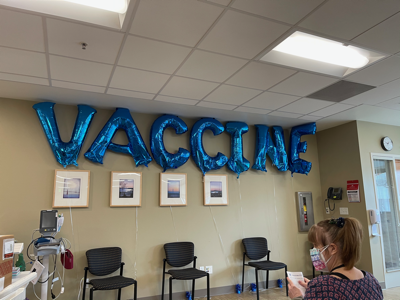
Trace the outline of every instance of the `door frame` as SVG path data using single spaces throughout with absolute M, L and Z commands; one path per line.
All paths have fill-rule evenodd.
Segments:
M 392 161 L 392 163 L 390 166 L 392 174 L 391 178 L 392 182 L 392 194 L 396 201 L 395 202 L 397 210 L 398 216 L 400 219 L 400 187 L 397 186 L 397 182 L 396 167 L 395 161 L 400 159 L 400 155 L 381 153 L 370 153 L 371 157 L 371 162 L 372 174 L 374 186 L 375 208 L 379 211 L 379 204 L 377 196 L 377 190 L 375 176 L 374 159 L 379 159 L 383 160 Z M 400 272 L 400 270 L 391 271 L 387 271 L 385 261 L 384 248 L 382 236 L 382 227 L 380 223 L 378 227 L 379 229 L 379 238 L 381 247 L 382 257 L 382 263 L 384 272 L 385 282 L 387 281 L 386 278 L 387 274 L 394 272 Z

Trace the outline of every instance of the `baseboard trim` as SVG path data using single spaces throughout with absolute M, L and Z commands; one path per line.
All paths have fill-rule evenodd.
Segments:
M 210 297 L 215 296 L 229 294 L 236 293 L 236 287 L 237 286 L 233 285 L 231 286 L 227 286 L 212 288 L 210 288 Z M 185 300 L 186 298 L 186 291 L 184 292 L 178 292 L 171 294 L 173 295 L 173 299 Z M 207 294 L 207 289 L 201 289 L 195 291 L 195 297 L 205 297 Z M 137 299 L 144 300 L 161 300 L 161 294 L 158 295 L 139 298 Z M 273 281 L 269 281 L 269 288 L 273 288 L 277 287 L 277 280 L 271 280 Z M 169 294 L 167 293 L 168 294 L 164 294 L 164 300 L 169 300 Z M 265 282 L 258 282 L 261 286 L 261 288 L 264 288 Z M 249 286 L 251 284 L 249 283 L 245 283 L 245 286 Z M 285 286 L 285 281 L 283 281 L 283 286 Z M 166 286 L 166 292 L 168 288 Z M 132 300 L 134 299 L 129 299 Z

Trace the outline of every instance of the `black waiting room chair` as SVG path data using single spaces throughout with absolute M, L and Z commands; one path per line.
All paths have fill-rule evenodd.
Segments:
M 134 300 L 137 300 L 137 283 L 134 279 L 123 277 L 123 267 L 125 263 L 121 262 L 122 252 L 121 248 L 117 247 L 109 247 L 105 248 L 100 248 L 88 250 L 86 253 L 88 263 L 88 267 L 85 268 L 83 295 L 82 300 L 85 300 L 85 290 L 86 284 L 93 286 L 90 290 L 90 300 L 93 300 L 93 292 L 100 290 L 114 290 L 118 289 L 118 300 L 121 300 L 121 289 L 134 284 Z M 92 279 L 89 283 L 86 283 L 88 271 L 95 276 L 106 276 L 118 270 L 120 268 L 120 275 L 116 276 L 98 279 Z
M 164 294 L 165 274 L 170 275 L 169 282 L 169 300 L 172 300 L 172 280 L 192 280 L 192 299 L 194 299 L 195 287 L 195 280 L 203 277 L 207 277 L 207 300 L 210 300 L 209 273 L 196 269 L 196 261 L 197 257 L 194 254 L 194 244 L 191 242 L 174 242 L 172 243 L 168 243 L 164 245 L 166 257 L 163 261 L 163 265 L 162 288 L 161 300 L 165 299 L 164 298 Z M 167 262 L 170 266 L 178 268 L 183 267 L 191 263 L 193 261 L 193 267 L 186 268 L 182 269 L 171 269 L 166 272 L 166 264 Z
M 246 238 L 242 240 L 245 250 L 243 254 L 243 263 L 242 286 L 242 291 L 244 291 L 244 272 L 245 266 L 255 267 L 255 272 L 257 291 L 257 300 L 259 300 L 259 294 L 258 271 L 261 270 L 267 270 L 266 285 L 266 289 L 268 289 L 269 273 L 270 270 L 274 270 L 285 269 L 286 289 L 286 293 L 288 297 L 287 267 L 285 263 L 277 262 L 270 261 L 270 250 L 268 250 L 268 246 L 266 238 L 262 237 L 255 237 L 251 238 Z M 267 256 L 267 260 L 259 261 L 249 261 L 247 265 L 245 262 L 246 256 L 252 260 L 259 260 Z

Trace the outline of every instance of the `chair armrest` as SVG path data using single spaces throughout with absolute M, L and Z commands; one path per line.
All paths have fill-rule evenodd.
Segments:
M 123 276 L 123 266 L 126 264 L 123 262 L 121 262 L 120 272 L 120 276 Z
M 194 256 L 193 264 L 193 268 L 196 268 L 196 264 L 197 256 Z
M 89 270 L 89 267 L 84 267 L 84 270 L 87 271 Z
M 267 250 L 267 258 L 268 262 L 270 259 L 270 255 L 271 251 L 269 250 Z

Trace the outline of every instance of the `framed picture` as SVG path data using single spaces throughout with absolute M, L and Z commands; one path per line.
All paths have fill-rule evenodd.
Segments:
M 228 188 L 227 175 L 204 175 L 204 205 L 228 205 L 229 200 L 228 199 Z
M 63 170 L 55 170 L 54 190 L 53 207 L 54 208 L 81 207 L 89 207 L 89 197 L 90 175 L 90 171 L 82 170 L 75 170 L 71 171 Z
M 141 206 L 142 183 L 141 179 L 143 174 L 139 172 L 122 172 L 112 171 L 111 174 L 111 179 L 110 202 L 110 207 L 122 207 L 137 206 Z
M 160 206 L 187 206 L 187 174 L 171 173 L 160 173 Z

